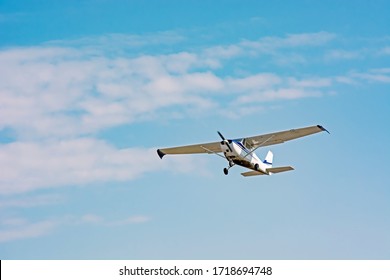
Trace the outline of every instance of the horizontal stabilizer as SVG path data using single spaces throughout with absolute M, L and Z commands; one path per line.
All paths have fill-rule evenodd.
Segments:
M 244 177 L 250 176 L 265 175 L 267 174 L 257 171 L 250 171 L 248 172 L 241 173 L 241 175 L 246 176 Z
M 285 166 L 283 167 L 275 167 L 266 169 L 268 173 L 279 173 L 287 171 L 294 170 L 294 168 L 290 166 Z

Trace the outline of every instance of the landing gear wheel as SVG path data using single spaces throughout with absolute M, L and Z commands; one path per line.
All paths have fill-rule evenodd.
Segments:
M 226 168 L 224 168 L 223 171 L 225 175 L 228 175 L 228 169 Z
M 257 172 L 259 169 L 259 164 L 256 163 L 254 167 L 254 168 Z

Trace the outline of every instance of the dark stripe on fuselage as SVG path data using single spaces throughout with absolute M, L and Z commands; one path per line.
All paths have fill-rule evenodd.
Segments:
M 241 147 L 248 155 L 250 152 L 241 142 L 237 141 L 232 141 Z

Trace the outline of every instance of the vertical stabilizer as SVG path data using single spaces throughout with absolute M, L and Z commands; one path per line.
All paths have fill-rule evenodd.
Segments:
M 266 156 L 264 161 L 263 162 L 263 163 L 268 165 L 269 166 L 268 168 L 272 167 L 273 159 L 273 153 L 270 151 L 269 151 Z

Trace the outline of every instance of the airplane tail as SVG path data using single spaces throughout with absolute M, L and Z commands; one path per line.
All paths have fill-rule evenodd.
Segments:
M 273 153 L 270 151 L 269 150 L 266 156 L 264 161 L 262 162 L 267 165 L 268 165 L 268 168 L 271 168 L 272 167 L 273 159 Z
M 273 159 L 273 153 L 270 151 L 269 151 L 266 156 L 264 161 L 263 162 L 266 166 L 265 171 L 255 170 L 247 172 L 241 173 L 242 175 L 246 177 L 248 176 L 267 175 L 271 175 L 275 173 L 279 173 L 288 171 L 293 170 L 294 170 L 294 168 L 290 166 L 274 167 L 272 167 Z

